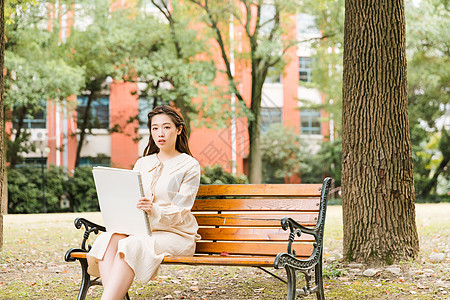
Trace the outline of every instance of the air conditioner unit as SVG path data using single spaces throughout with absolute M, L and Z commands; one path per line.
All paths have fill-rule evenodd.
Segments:
M 44 131 L 38 131 L 32 130 L 31 133 L 31 141 L 37 142 L 41 142 L 45 141 L 46 137 L 46 135 Z

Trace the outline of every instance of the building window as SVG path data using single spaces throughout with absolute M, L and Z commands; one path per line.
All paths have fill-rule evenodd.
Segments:
M 38 167 L 47 166 L 47 157 L 25 157 L 19 165 L 15 166 L 19 168 L 27 166 L 32 167 Z
M 90 109 L 89 120 L 88 128 L 96 128 L 109 129 L 109 97 L 100 97 L 102 98 L 97 98 L 92 101 Z M 88 98 L 87 96 L 77 96 L 77 124 L 78 128 L 81 128 L 83 121 L 83 117 L 87 106 Z
M 139 116 L 138 114 L 139 122 L 139 128 L 143 129 L 147 128 L 148 114 L 150 112 L 153 110 L 153 99 L 145 98 L 139 98 Z
M 107 167 L 111 166 L 111 158 L 108 156 L 104 154 L 99 154 L 96 156 L 91 156 L 81 157 L 80 160 L 80 166 L 103 166 Z
M 319 120 L 320 116 L 320 110 L 308 109 L 304 109 L 300 111 L 301 127 L 301 133 L 304 134 L 308 135 L 317 134 L 321 134 L 321 124 Z
M 264 83 L 281 83 L 281 76 L 280 71 L 275 70 L 273 67 L 270 67 L 268 71 L 268 73 L 265 79 Z
M 316 23 L 315 17 L 311 15 L 301 13 L 297 15 L 297 27 L 298 33 L 299 35 L 306 34 L 320 35 L 320 31 L 317 26 Z
M 265 35 L 267 36 L 274 30 L 275 22 L 275 17 L 277 12 L 276 8 L 273 4 L 267 3 L 263 3 L 261 6 L 261 12 L 259 25 L 261 26 L 260 31 L 261 35 Z
M 299 77 L 300 81 L 305 82 L 311 82 L 311 70 L 312 72 L 311 63 L 311 57 L 299 57 Z
M 41 107 L 38 112 L 33 113 L 33 116 L 32 116 L 28 114 L 26 115 L 23 121 L 23 128 L 25 129 L 38 128 L 46 128 L 46 106 L 45 101 L 42 101 L 42 103 Z M 15 128 L 17 121 L 18 120 L 14 120 L 13 125 Z
M 272 124 L 278 123 L 282 124 L 282 108 L 267 108 L 262 107 L 261 109 L 260 116 L 261 117 L 260 128 L 261 133 L 263 133 L 267 131 Z
M 155 1 L 156 5 L 150 0 L 146 0 L 142 1 L 142 7 L 144 12 L 149 13 L 158 13 L 160 12 L 158 8 L 159 7 L 164 8 L 164 6 L 168 6 L 169 2 L 169 0 L 157 0 Z

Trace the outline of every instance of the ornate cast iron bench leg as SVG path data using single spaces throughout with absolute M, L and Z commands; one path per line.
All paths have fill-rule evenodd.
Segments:
M 77 300 L 83 300 L 86 298 L 87 292 L 90 286 L 90 276 L 87 272 L 88 265 L 86 259 L 79 259 L 82 269 L 82 281 Z
M 294 300 L 296 296 L 296 271 L 295 269 L 287 265 L 286 264 L 285 268 L 287 275 L 288 282 L 287 291 L 287 300 Z
M 315 267 L 315 284 L 317 288 L 317 299 L 320 300 L 325 300 L 324 293 L 323 283 L 322 264 L 322 253 L 318 263 Z

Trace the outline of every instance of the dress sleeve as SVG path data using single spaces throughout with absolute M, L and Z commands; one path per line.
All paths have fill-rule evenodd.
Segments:
M 170 226 L 175 226 L 180 223 L 182 223 L 185 216 L 192 209 L 200 183 L 200 166 L 197 161 L 195 164 L 186 171 L 178 191 L 174 197 L 172 198 L 171 205 L 165 206 L 161 206 L 154 203 L 152 212 L 149 219 L 153 225 L 158 222 Z
M 141 162 L 142 162 L 141 158 L 139 158 L 136 162 L 133 168 L 133 170 L 138 171 L 140 171 Z

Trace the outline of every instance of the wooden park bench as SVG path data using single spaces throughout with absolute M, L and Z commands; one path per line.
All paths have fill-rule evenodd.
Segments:
M 287 299 L 294 299 L 297 293 L 305 295 L 316 293 L 317 299 L 324 299 L 322 275 L 322 258 L 324 226 L 328 195 L 332 178 L 326 178 L 322 184 L 257 184 L 235 185 L 201 185 L 192 211 L 196 217 L 199 225 L 199 234 L 203 237 L 196 245 L 196 251 L 194 257 L 178 256 L 164 257 L 163 264 L 237 266 L 257 267 L 279 279 L 287 284 Z M 78 217 L 75 221 L 76 228 L 85 228 L 81 247 L 68 250 L 65 256 L 66 261 L 79 261 L 82 268 L 82 282 L 77 299 L 85 299 L 89 287 L 100 283 L 98 278 L 91 280 L 87 270 L 86 254 L 91 247 L 86 245 L 90 234 L 105 231 L 104 227 Z M 266 269 L 264 267 L 285 268 L 288 282 Z M 305 275 L 306 284 L 302 289 L 296 290 L 296 275 L 299 271 Z

